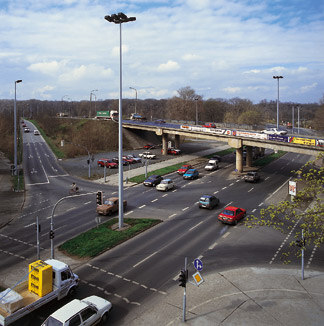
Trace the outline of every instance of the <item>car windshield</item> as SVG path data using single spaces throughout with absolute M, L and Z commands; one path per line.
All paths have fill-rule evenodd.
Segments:
M 49 326 L 62 326 L 63 324 L 62 322 L 51 316 L 44 322 L 44 324 L 42 325 Z
M 195 171 L 191 169 L 192 170 L 188 170 L 187 173 L 188 174 L 193 174 Z
M 234 211 L 228 210 L 224 210 L 222 213 L 222 214 L 230 216 L 234 216 Z
M 200 200 L 201 202 L 205 202 L 210 201 L 210 198 L 208 197 L 201 197 Z
M 252 172 L 248 172 L 247 175 L 249 176 L 253 176 L 256 175 Z
M 155 175 L 153 175 L 149 177 L 148 180 L 153 180 L 157 178 L 157 176 Z
M 113 205 L 114 204 L 113 201 L 109 200 L 106 200 L 105 203 L 107 205 Z
M 179 169 L 188 169 L 188 166 L 183 166 Z
M 160 184 L 168 184 L 169 183 L 168 180 L 162 180 Z

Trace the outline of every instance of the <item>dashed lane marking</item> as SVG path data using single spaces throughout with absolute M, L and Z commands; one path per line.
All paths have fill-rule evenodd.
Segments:
M 202 221 L 200 222 L 194 226 L 189 229 L 189 231 L 190 231 L 194 229 L 204 222 L 205 221 Z
M 141 209 L 147 206 L 145 204 L 139 207 L 139 209 Z
M 211 245 L 208 249 L 211 250 L 213 250 L 218 244 L 216 241 L 215 243 Z
M 158 201 L 157 197 L 156 199 L 155 199 L 151 201 L 152 203 Z
M 130 211 L 124 214 L 125 216 L 129 215 L 135 211 Z
M 247 191 L 250 192 L 255 188 L 253 187 L 249 190 Z
M 186 207 L 181 210 L 184 211 L 190 208 L 188 207 Z
M 0 252 L 4 253 L 5 254 L 13 256 L 24 260 L 27 260 L 27 258 L 16 254 L 10 252 L 5 250 L 1 250 L 0 248 Z
M 168 219 L 169 219 L 177 215 L 176 213 L 173 214 L 168 217 Z

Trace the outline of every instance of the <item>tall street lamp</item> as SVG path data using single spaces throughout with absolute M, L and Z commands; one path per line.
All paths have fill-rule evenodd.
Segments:
M 97 90 L 92 90 L 90 93 L 90 103 L 89 114 L 89 118 L 91 118 L 91 107 L 92 95 L 96 96 L 95 95 L 93 92 L 99 91 Z
M 297 107 L 298 111 L 298 135 L 300 132 L 300 108 L 302 108 L 298 105 Z
M 136 115 L 137 101 L 137 89 L 136 89 L 132 87 L 128 87 L 131 89 L 135 90 L 136 95 L 135 104 L 135 113 Z
M 281 79 L 284 77 L 282 76 L 273 76 L 274 79 L 277 79 L 277 86 L 278 84 L 277 91 L 277 129 L 279 129 L 279 79 Z
M 198 125 L 198 102 L 199 98 L 197 97 L 195 98 L 196 108 L 196 125 Z
M 17 122 L 16 103 L 16 84 L 22 82 L 22 80 L 16 80 L 15 83 L 15 90 L 14 107 L 14 168 L 15 166 L 14 174 L 17 175 Z
M 123 176 L 122 143 L 122 27 L 122 23 L 125 23 L 136 20 L 136 17 L 128 17 L 123 13 L 121 12 L 117 14 L 112 14 L 111 16 L 107 15 L 104 17 L 107 21 L 112 23 L 119 24 L 120 28 L 119 27 L 120 37 L 120 68 L 119 103 L 119 120 L 118 122 L 119 126 L 118 131 L 119 129 L 119 153 L 118 157 L 119 163 L 119 217 L 119 229 L 123 228 Z

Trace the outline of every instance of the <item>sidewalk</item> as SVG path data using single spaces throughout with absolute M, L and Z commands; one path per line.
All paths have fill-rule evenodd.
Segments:
M 251 267 L 225 271 L 220 273 L 213 273 L 206 275 L 202 272 L 205 281 L 199 287 L 187 282 L 186 299 L 186 323 L 182 322 L 183 313 L 182 304 L 184 289 L 176 284 L 169 289 L 167 296 L 153 296 L 150 301 L 131 311 L 122 322 L 128 325 L 166 325 L 170 326 L 181 325 L 217 325 L 228 326 L 232 325 L 261 326 L 265 325 L 320 326 L 324 325 L 324 273 L 306 270 L 303 282 L 301 279 L 300 272 L 295 269 L 257 268 Z

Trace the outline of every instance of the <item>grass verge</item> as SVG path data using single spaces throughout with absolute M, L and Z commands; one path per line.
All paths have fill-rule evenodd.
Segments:
M 65 154 L 54 144 L 51 138 L 47 136 L 45 132 L 40 126 L 37 121 L 33 120 L 30 120 L 37 128 L 53 152 L 57 158 L 65 158 Z
M 281 157 L 287 153 L 283 151 L 278 151 L 277 153 L 273 153 L 271 154 L 258 159 L 255 162 L 254 160 L 254 165 L 260 167 L 262 167 Z
M 130 227 L 120 231 L 116 230 L 112 230 L 111 226 L 119 222 L 117 218 L 114 218 L 94 228 L 67 241 L 58 247 L 60 250 L 69 255 L 79 257 L 79 258 L 94 257 L 105 251 L 110 249 L 127 240 L 163 221 L 160 220 L 152 219 L 124 219 L 124 223 L 130 226 Z

